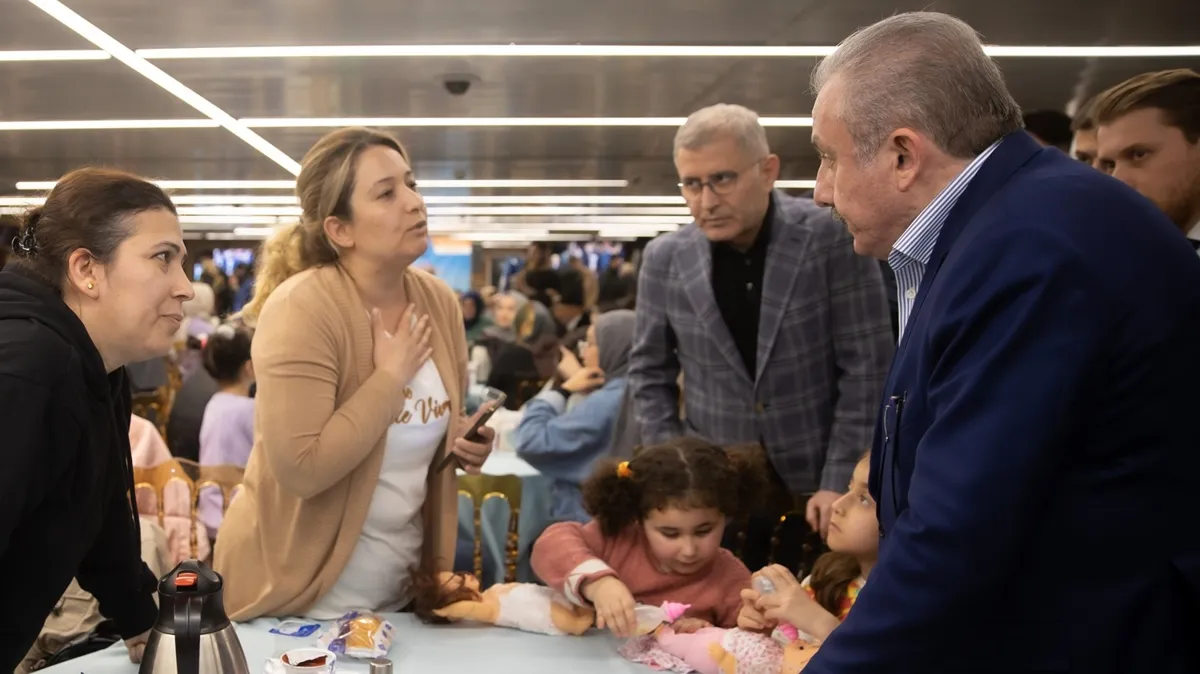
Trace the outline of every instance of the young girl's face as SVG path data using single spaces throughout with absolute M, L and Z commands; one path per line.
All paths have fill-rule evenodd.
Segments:
M 834 503 L 827 539 L 827 544 L 831 550 L 848 554 L 861 558 L 873 558 L 878 554 L 879 532 L 875 502 L 868 491 L 869 461 L 864 459 L 857 464 L 849 487 L 849 491 Z
M 651 511 L 643 520 L 643 526 L 652 555 L 662 571 L 683 575 L 695 573 L 705 568 L 718 552 L 725 527 L 725 517 L 716 508 L 699 508 L 685 509 L 669 506 L 664 509 Z

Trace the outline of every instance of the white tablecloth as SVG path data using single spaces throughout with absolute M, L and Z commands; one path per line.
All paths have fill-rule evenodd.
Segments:
M 390 654 L 394 674 L 456 674 L 460 672 L 484 672 L 494 674 L 647 674 L 651 669 L 624 660 L 617 652 L 619 641 L 608 633 L 594 630 L 584 637 L 551 637 L 521 632 L 516 630 L 473 624 L 425 626 L 410 614 L 388 614 L 388 618 L 397 626 L 396 635 Z M 316 637 L 296 640 L 268 633 L 278 620 L 263 619 L 236 626 L 252 674 L 263 674 L 266 660 L 284 649 L 309 645 Z M 119 643 L 112 648 L 42 670 L 51 674 L 137 674 L 138 666 L 130 663 L 125 647 Z M 348 659 L 339 661 L 337 671 L 348 674 L 364 674 L 369 670 L 364 662 Z

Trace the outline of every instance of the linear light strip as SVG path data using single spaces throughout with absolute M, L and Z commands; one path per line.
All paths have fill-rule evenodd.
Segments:
M 250 133 L 249 129 L 266 128 L 320 129 L 353 126 L 422 128 L 554 127 L 678 127 L 687 120 L 683 117 L 342 117 L 338 118 L 243 118 L 235 121 Z M 218 128 L 224 124 L 214 119 L 114 119 L 110 120 L 34 120 L 0 121 L 0 131 L 54 131 L 110 129 L 165 129 Z M 776 117 L 760 117 L 760 124 L 765 127 L 812 127 L 812 116 L 780 116 Z
M 493 217 L 455 217 L 435 216 L 430 218 L 430 230 L 459 228 L 473 230 L 495 228 L 503 229 L 523 226 L 548 227 L 554 224 L 568 229 L 576 227 L 583 231 L 587 228 L 604 228 L 633 226 L 640 227 L 676 227 L 691 221 L 690 217 L 679 216 L 675 217 L 647 215 L 583 216 L 572 217 L 570 223 L 565 223 L 560 219 L 552 218 L 538 220 L 531 216 L 500 219 Z M 236 226 L 251 225 L 280 226 L 294 224 L 297 219 L 293 216 L 254 215 L 209 215 L 181 214 L 179 219 L 182 224 L 212 224 Z M 0 206 L 0 213 L 9 210 Z
M 69 130 L 166 129 L 215 128 L 222 126 L 216 121 L 211 119 L 147 119 L 141 120 L 128 119 L 124 120 L 48 120 L 26 121 L 0 121 L 0 131 L 60 131 Z
M 680 195 L 424 195 L 426 204 L 507 205 L 511 204 L 576 205 L 618 204 L 631 205 L 678 205 L 686 203 Z M 297 197 L 290 195 L 204 194 L 175 194 L 171 199 L 178 205 L 265 205 L 298 206 Z M 584 181 L 557 181 L 566 183 L 588 183 L 571 185 L 539 184 L 534 187 L 561 187 L 565 186 L 620 187 L 625 185 L 625 181 Z M 31 196 L 0 197 L 0 205 L 40 205 L 45 198 Z M 815 180 L 777 180 L 774 187 L 782 189 L 810 189 L 815 187 Z M 17 183 L 17 190 L 47 191 L 53 188 L 54 181 L 24 181 Z M 466 181 L 420 181 L 420 189 L 430 187 L 463 187 L 457 183 Z M 487 184 L 480 187 L 514 187 L 502 181 L 474 181 Z M 234 184 L 224 186 L 229 189 L 243 188 L 242 181 L 223 181 Z M 180 189 L 168 186 L 174 181 L 160 181 L 160 185 L 167 189 Z M 279 189 L 291 189 L 291 181 L 278 181 L 288 183 Z M 555 183 L 556 181 L 512 181 L 521 182 Z M 203 189 L 194 185 L 189 189 Z M 429 183 L 444 183 L 439 185 L 429 185 Z
M 534 188 L 623 188 L 629 185 L 629 180 L 613 179 L 480 179 L 437 180 L 420 180 L 420 189 L 466 189 L 489 188 L 517 189 Z M 154 182 L 164 189 L 171 190 L 261 189 L 270 190 L 295 190 L 295 182 L 291 180 L 160 180 Z M 50 191 L 54 186 L 56 181 L 20 181 L 15 184 L 18 191 Z
M 516 196 L 476 195 L 428 195 L 423 197 L 426 204 L 439 205 L 657 205 L 678 206 L 686 203 L 681 195 L 648 196 L 642 195 L 541 195 Z M 239 195 L 175 194 L 170 196 L 175 205 L 247 206 L 299 206 L 298 198 L 290 195 Z M 0 197 L 0 205 L 41 205 L 44 201 L 44 197 L 22 196 Z
M 0 50 L 0 62 L 25 62 L 30 61 L 34 62 L 53 61 L 94 61 L 111 59 L 111 55 L 103 50 Z
M 679 46 L 647 45 L 361 45 L 317 46 L 266 46 L 198 48 L 152 48 L 135 50 L 136 55 L 147 60 L 384 57 L 662 57 L 729 58 L 824 57 L 833 52 L 835 46 L 752 46 L 704 45 Z M 1200 56 L 1200 45 L 1146 46 L 1129 45 L 1111 46 L 1033 46 L 985 45 L 985 53 L 996 58 L 1182 58 Z M 0 61 L 60 61 L 105 60 L 112 56 L 102 50 L 0 50 Z
M 158 68 L 57 0 L 28 0 L 34 5 L 61 23 L 140 74 L 219 124 L 294 175 L 299 175 L 300 164 L 238 121 L 226 112 Z
M 611 223 L 582 224 L 576 223 L 513 223 L 491 222 L 465 227 L 460 223 L 433 221 L 429 225 L 429 233 L 437 235 L 464 232 L 472 232 L 486 235 L 491 234 L 520 233 L 528 236 L 531 232 L 570 232 L 583 233 L 606 232 L 612 234 L 653 236 L 660 233 L 674 231 L 679 228 L 679 224 L 641 225 L 627 225 Z M 252 226 L 235 228 L 235 233 L 268 235 L 276 229 L 275 227 Z
M 390 57 L 691 57 L 695 58 L 768 57 L 824 57 L 834 52 L 836 45 L 806 46 L 701 45 L 531 45 L 498 44 L 494 45 L 349 45 L 271 46 L 139 49 L 137 53 L 147 59 L 251 59 L 276 58 Z M 984 52 L 993 57 L 1059 57 L 1080 58 L 1181 57 L 1200 56 L 1200 45 L 1154 46 L 1031 46 L 985 45 Z
M 620 215 L 644 215 L 689 217 L 688 207 L 635 206 L 631 207 L 607 206 L 594 207 L 588 206 L 496 206 L 492 207 L 462 206 L 434 206 L 427 209 L 429 217 L 440 216 L 569 216 L 588 215 L 597 216 Z M 177 209 L 180 216 L 264 216 L 297 217 L 302 213 L 298 206 L 247 206 L 243 207 L 203 206 L 182 206 Z
M 334 128 L 350 126 L 392 127 L 638 127 L 655 126 L 678 127 L 686 121 L 686 117 L 342 117 L 338 118 L 243 118 L 239 121 L 251 128 Z M 778 117 L 759 117 L 760 124 L 765 127 L 812 127 L 812 116 L 782 116 Z

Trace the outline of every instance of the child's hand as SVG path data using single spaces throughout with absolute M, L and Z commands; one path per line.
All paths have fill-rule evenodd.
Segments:
M 764 632 L 775 626 L 758 610 L 756 604 L 761 595 L 756 590 L 750 589 L 741 590 L 742 606 L 737 617 L 737 627 L 745 631 Z
M 706 621 L 697 618 L 683 617 L 671 624 L 672 630 L 677 634 L 691 634 L 705 628 L 712 627 L 712 625 Z
M 614 576 L 607 576 L 585 584 L 582 591 L 585 598 L 592 603 L 596 611 L 596 624 L 598 628 L 611 630 L 615 636 L 622 638 L 632 636 L 638 624 L 634 610 L 636 603 L 626 585 Z
M 806 590 L 798 585 L 787 590 L 760 597 L 756 603 L 756 607 L 768 621 L 789 623 L 798 629 L 824 641 L 840 621 L 809 596 Z

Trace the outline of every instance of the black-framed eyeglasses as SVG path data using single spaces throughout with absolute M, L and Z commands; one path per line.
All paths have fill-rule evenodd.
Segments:
M 742 173 L 760 164 L 766 158 L 755 161 L 740 171 L 722 171 L 711 174 L 705 179 L 694 177 L 684 178 L 678 185 L 685 198 L 692 198 L 699 197 L 707 186 L 715 195 L 727 195 L 735 189 Z

